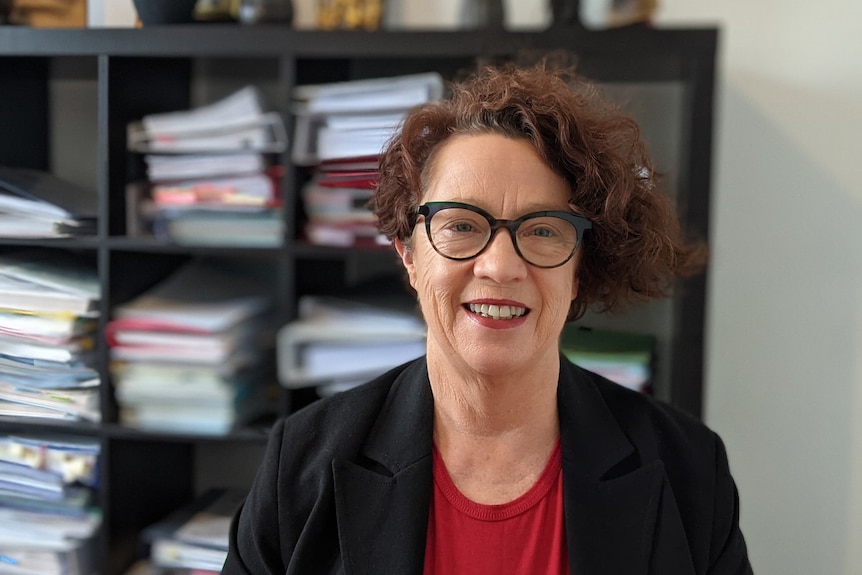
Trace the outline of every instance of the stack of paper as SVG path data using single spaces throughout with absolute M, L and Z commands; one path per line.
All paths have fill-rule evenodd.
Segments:
M 415 314 L 354 302 L 319 296 L 303 296 L 300 301 L 299 319 L 283 327 L 278 334 L 278 358 L 279 380 L 287 388 L 318 387 L 318 391 L 324 394 L 359 384 L 402 363 L 425 354 L 426 331 L 424 323 Z
M 95 268 L 84 261 L 54 250 L 35 250 L 0 256 L 0 415 L 97 421 L 101 420 L 99 394 L 100 377 L 93 367 L 94 338 L 98 314 L 99 286 Z
M 0 237 L 33 238 L 60 237 L 96 234 L 97 197 L 94 191 L 82 189 L 49 173 L 38 170 L 0 166 Z
M 282 152 L 285 147 L 284 126 L 278 113 L 267 113 L 262 110 L 261 95 L 255 86 L 247 86 L 214 103 L 187 110 L 147 115 L 139 122 L 131 123 L 128 128 L 128 141 L 130 150 L 147 153 L 234 152 L 244 150 L 263 152 Z
M 96 484 L 100 448 L 97 440 L 47 436 L 8 436 L 0 436 L 0 566 L 0 572 L 72 575 L 90 573 L 93 567 L 91 553 L 94 535 L 101 522 L 101 514 L 95 505 L 94 488 Z
M 248 86 L 216 102 L 191 110 L 149 115 L 128 127 L 128 142 L 130 150 L 145 153 L 151 192 L 129 202 L 137 214 L 152 225 L 152 232 L 160 238 L 182 244 L 279 245 L 283 234 L 280 210 L 280 180 L 284 171 L 268 164 L 267 155 L 283 151 L 286 146 L 286 136 L 280 114 L 263 112 L 260 94 L 254 86 Z M 138 186 L 131 184 L 130 196 L 137 192 Z
M 273 344 L 273 331 L 265 314 L 271 307 L 271 298 L 263 296 L 257 283 L 205 260 L 195 260 L 179 269 L 149 291 L 114 310 L 114 317 L 106 327 L 106 336 L 111 347 L 111 370 L 122 423 L 150 430 L 221 434 L 270 410 L 267 393 L 273 372 L 266 359 Z
M 378 155 L 409 109 L 417 105 L 442 98 L 444 82 L 439 74 L 431 72 L 392 77 L 367 79 L 325 84 L 297 86 L 293 91 L 294 109 L 296 121 L 292 154 L 294 164 L 310 166 L 326 160 Z
M 379 233 L 376 217 L 368 206 L 379 179 L 378 164 L 375 156 L 344 162 L 325 162 L 320 165 L 312 178 L 301 190 L 307 217 L 305 228 L 305 238 L 311 244 L 347 247 L 370 247 L 389 245 L 387 238 Z
M 408 110 L 418 105 L 439 99 L 443 93 L 443 79 L 437 72 L 417 74 L 312 85 L 297 86 L 293 92 L 293 108 L 296 118 L 292 158 L 295 164 L 302 166 L 318 166 L 311 179 L 304 187 L 302 193 L 307 219 L 304 228 L 305 239 L 312 244 L 345 247 L 372 247 L 389 244 L 378 232 L 375 217 L 365 206 L 378 182 L 378 157 L 387 142 L 395 133 Z
M 155 569 L 169 569 L 172 574 L 178 570 L 188 570 L 198 575 L 219 574 L 227 555 L 231 519 L 245 499 L 247 491 L 237 489 L 211 489 L 185 507 L 179 509 L 164 519 L 146 528 L 143 533 L 144 543 L 149 546 L 149 565 Z
M 562 334 L 561 341 L 561 349 L 566 357 L 583 368 L 601 375 L 612 381 L 634 390 L 646 393 L 650 391 L 655 353 L 655 337 L 650 335 L 598 330 L 571 325 L 567 325 Z

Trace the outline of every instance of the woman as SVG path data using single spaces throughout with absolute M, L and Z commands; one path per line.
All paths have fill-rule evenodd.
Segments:
M 565 72 L 538 68 L 488 68 L 453 88 L 452 98 L 413 110 L 382 156 L 379 188 L 374 203 L 382 231 L 393 240 L 428 327 L 427 356 L 391 371 L 363 387 L 314 404 L 277 424 L 249 498 L 235 520 L 224 573 L 353 574 L 722 574 L 751 573 L 743 537 L 738 527 L 737 496 L 720 439 L 700 423 L 664 405 L 576 367 L 560 356 L 558 339 L 566 321 L 580 317 L 590 306 L 610 311 L 630 302 L 664 295 L 673 278 L 695 272 L 703 262 L 702 247 L 684 242 L 671 203 L 653 186 L 653 171 L 634 122 L 598 98 L 589 85 Z

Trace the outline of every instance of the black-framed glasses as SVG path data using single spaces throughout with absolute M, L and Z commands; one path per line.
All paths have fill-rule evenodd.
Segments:
M 572 258 L 578 247 L 585 231 L 591 228 L 591 222 L 586 218 L 564 211 L 555 210 L 532 212 L 514 220 L 496 219 L 482 209 L 472 205 L 458 202 L 428 202 L 418 207 L 418 214 L 424 216 L 427 235 L 435 251 L 444 257 L 454 260 L 465 260 L 473 258 L 482 253 L 490 244 L 497 230 L 504 228 L 508 230 L 517 254 L 532 265 L 542 268 L 553 268 L 563 265 Z

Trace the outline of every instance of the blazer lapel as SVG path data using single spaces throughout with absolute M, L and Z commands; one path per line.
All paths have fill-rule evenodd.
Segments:
M 428 380 L 425 360 L 417 362 L 397 377 L 362 453 L 362 461 L 334 460 L 333 465 L 336 511 L 344 568 L 346 575 L 367 575 L 385 573 L 409 575 L 422 573 L 433 476 L 432 465 L 433 400 Z
M 592 575 L 640 575 L 648 573 L 651 548 L 665 474 L 661 461 L 639 462 L 635 450 L 618 425 L 594 383 L 582 372 L 564 360 L 562 364 L 558 394 L 562 445 L 565 513 L 570 566 L 572 574 L 588 573 Z

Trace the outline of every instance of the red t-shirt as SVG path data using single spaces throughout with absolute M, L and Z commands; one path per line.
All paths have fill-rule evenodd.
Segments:
M 568 557 L 565 532 L 561 459 L 561 450 L 559 440 L 535 486 L 518 498 L 505 504 L 491 505 L 480 504 L 467 499 L 455 486 L 435 445 L 433 457 L 434 486 L 428 526 L 424 570 L 424 575 L 562 575 L 568 573 Z

